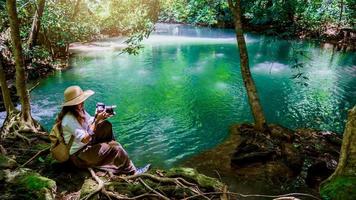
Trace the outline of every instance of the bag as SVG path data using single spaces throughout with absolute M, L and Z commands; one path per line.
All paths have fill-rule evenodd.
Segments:
M 49 138 L 51 142 L 51 149 L 50 147 L 51 156 L 56 160 L 61 163 L 64 162 L 68 160 L 70 156 L 70 149 L 72 145 L 74 138 L 74 137 L 72 134 L 68 144 L 66 144 L 63 137 L 62 128 L 60 128 L 61 124 L 56 123 L 53 127 L 49 135 Z

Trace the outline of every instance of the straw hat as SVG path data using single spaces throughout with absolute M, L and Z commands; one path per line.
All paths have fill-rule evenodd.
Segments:
M 83 102 L 89 97 L 95 93 L 94 91 L 90 90 L 83 91 L 79 86 L 69 86 L 64 92 L 64 102 L 62 106 L 70 106 L 77 105 Z

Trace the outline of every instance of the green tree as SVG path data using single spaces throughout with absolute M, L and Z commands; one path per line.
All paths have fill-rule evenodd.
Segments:
M 320 192 L 323 199 L 329 199 L 342 200 L 355 199 L 356 195 L 355 187 L 356 181 L 356 126 L 356 106 L 355 108 L 350 109 L 348 115 L 348 119 L 343 136 L 342 144 L 341 148 L 339 161 L 336 169 L 334 173 L 326 180 L 320 185 Z
M 5 108 L 8 115 L 10 115 L 16 110 L 14 106 L 12 101 L 11 100 L 10 92 L 8 88 L 8 86 L 6 80 L 5 72 L 4 72 L 2 60 L 3 60 L 1 53 L 1 50 L 0 53 L 0 82 L 2 94 L 2 96 Z
M 11 33 L 12 48 L 15 61 L 16 71 L 16 86 L 17 92 L 20 98 L 21 106 L 21 111 L 19 125 L 19 129 L 36 132 L 39 127 L 37 123 L 33 119 L 31 115 L 31 111 L 29 94 L 26 85 L 25 67 L 23 57 L 21 42 L 19 27 L 19 22 L 17 14 L 16 4 L 16 0 L 7 0 L 6 5 L 9 18 Z
M 28 48 L 31 49 L 32 49 L 33 46 L 36 45 L 36 42 L 41 25 L 41 20 L 42 16 L 45 6 L 45 4 L 46 0 L 38 0 L 38 2 L 36 6 L 36 10 L 35 14 L 33 18 L 33 21 L 29 36 L 28 41 Z
M 238 0 L 234 3 L 233 0 L 228 0 L 229 6 L 233 14 L 234 19 L 235 23 L 235 29 L 240 58 L 240 64 L 241 72 L 243 80 L 247 93 L 248 97 L 248 101 L 251 109 L 255 124 L 255 128 L 262 131 L 267 128 L 265 117 L 259 99 L 256 87 L 250 71 L 249 64 L 248 53 L 245 40 L 243 33 L 241 15 L 241 2 L 242 1 Z

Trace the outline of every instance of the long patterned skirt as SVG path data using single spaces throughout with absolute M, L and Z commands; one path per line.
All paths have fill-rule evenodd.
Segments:
M 112 124 L 108 121 L 104 121 L 98 125 L 90 143 L 77 152 L 71 156 L 71 160 L 77 167 L 82 168 L 87 168 L 91 167 L 106 171 L 112 172 L 115 174 L 135 174 L 136 169 L 132 162 L 129 158 L 127 153 L 119 143 L 115 141 L 113 134 L 112 128 Z

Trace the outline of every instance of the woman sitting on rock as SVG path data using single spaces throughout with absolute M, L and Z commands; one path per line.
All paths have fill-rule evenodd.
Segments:
M 68 144 L 72 135 L 74 139 L 70 149 L 70 159 L 78 168 L 87 168 L 91 167 L 96 168 L 116 174 L 138 174 L 146 172 L 150 166 L 149 164 L 143 168 L 137 169 L 129 158 L 127 153 L 119 143 L 115 141 L 113 134 L 111 123 L 106 120 L 110 115 L 104 111 L 96 114 L 95 118 L 90 116 L 84 109 L 84 101 L 89 97 L 95 93 L 91 90 L 84 91 L 78 86 L 69 86 L 64 92 L 64 103 L 56 121 L 61 125 L 64 141 Z

